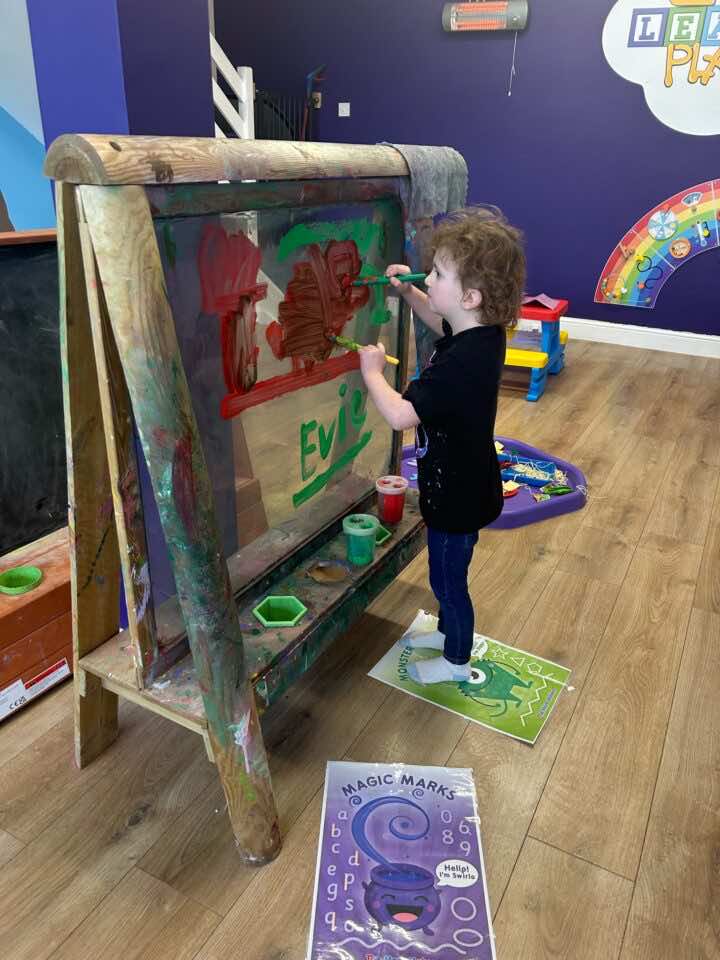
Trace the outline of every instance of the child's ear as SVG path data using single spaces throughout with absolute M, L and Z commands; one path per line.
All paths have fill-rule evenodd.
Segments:
M 472 310 L 476 310 L 481 307 L 483 298 L 481 291 L 475 288 L 468 288 L 463 293 L 462 304 L 465 309 Z

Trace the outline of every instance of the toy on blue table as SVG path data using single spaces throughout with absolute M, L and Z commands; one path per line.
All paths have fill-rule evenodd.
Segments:
M 495 444 L 501 468 L 504 497 L 513 496 L 518 491 L 510 483 L 524 484 L 530 487 L 540 487 L 544 498 L 552 496 L 560 496 L 572 492 L 572 488 L 568 484 L 566 474 L 558 468 L 553 461 L 524 457 L 512 451 L 506 451 L 502 444 Z M 537 498 L 537 494 L 533 491 L 533 496 Z
M 501 468 L 501 478 L 506 481 L 514 481 L 532 486 L 543 486 L 555 480 L 556 467 L 553 461 L 535 459 L 522 456 L 512 451 L 503 449 L 497 452 Z

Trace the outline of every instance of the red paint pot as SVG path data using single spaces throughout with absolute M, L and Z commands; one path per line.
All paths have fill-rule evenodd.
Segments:
M 404 477 L 391 475 L 379 478 L 376 482 L 376 488 L 378 496 L 378 511 L 381 522 L 393 524 L 399 523 L 403 515 L 406 491 L 408 486 L 408 481 Z

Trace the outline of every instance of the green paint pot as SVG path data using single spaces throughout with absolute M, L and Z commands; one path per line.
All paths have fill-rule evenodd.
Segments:
M 376 538 L 379 522 L 377 518 L 371 515 L 363 514 L 351 514 L 343 520 L 343 530 L 346 536 L 347 559 L 350 564 L 358 566 L 366 565 L 373 562 L 376 542 Z
M 11 595 L 16 595 L 23 594 L 33 589 L 38 586 L 42 579 L 42 571 L 38 568 L 34 566 L 20 566 L 10 569 L 0 574 L 0 593 Z
M 294 627 L 307 612 L 307 608 L 294 596 L 267 596 L 258 606 L 253 609 L 253 615 L 267 628 Z
M 375 541 L 377 546 L 384 544 L 392 535 L 390 531 L 380 524 L 379 523 L 376 532 L 376 537 Z

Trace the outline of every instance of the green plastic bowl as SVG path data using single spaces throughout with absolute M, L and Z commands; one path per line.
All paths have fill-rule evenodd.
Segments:
M 294 627 L 307 612 L 307 608 L 294 596 L 268 596 L 257 606 L 252 611 L 255 617 L 267 628 Z
M 25 593 L 37 587 L 41 581 L 43 575 L 41 570 L 34 566 L 19 566 L 7 570 L 0 575 L 0 593 L 11 595 L 17 595 Z

